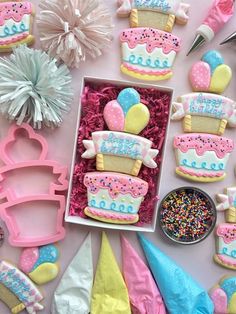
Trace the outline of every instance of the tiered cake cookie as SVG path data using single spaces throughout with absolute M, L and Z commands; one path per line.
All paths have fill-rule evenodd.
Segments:
M 224 267 L 231 269 L 236 270 L 236 187 L 230 187 L 225 190 L 225 194 L 217 194 L 217 200 L 220 204 L 216 207 L 218 211 L 225 211 L 225 223 L 219 224 L 216 230 L 217 243 L 216 248 L 216 253 L 214 257 L 215 262 Z
M 179 120 L 184 118 L 184 123 L 183 127 L 185 132 L 199 132 L 223 135 L 227 124 L 231 127 L 236 127 L 236 115 L 235 102 L 228 98 L 220 95 L 226 88 L 231 81 L 232 73 L 231 69 L 226 65 L 224 63 L 222 56 L 216 51 L 209 51 L 203 55 L 202 60 L 194 64 L 191 68 L 189 78 L 194 93 L 186 94 L 178 98 L 179 102 L 174 102 L 173 105 L 175 113 L 171 116 L 173 120 Z
M 87 150 L 82 155 L 83 158 L 94 158 L 96 155 L 96 166 L 97 170 L 105 172 L 93 172 L 85 174 L 84 183 L 88 190 L 88 206 L 85 210 L 85 214 L 90 217 L 98 220 L 113 223 L 128 224 L 135 223 L 139 220 L 138 211 L 141 203 L 148 190 L 148 183 L 136 177 L 139 173 L 142 163 L 151 168 L 156 168 L 157 166 L 154 160 L 159 151 L 155 149 L 151 149 L 152 142 L 138 135 L 148 124 L 150 116 L 148 108 L 140 102 L 140 96 L 136 90 L 132 88 L 126 88 L 120 92 L 117 99 L 107 103 L 104 110 L 104 118 L 110 131 L 100 131 L 92 133 L 92 140 L 87 140 L 83 141 L 84 145 Z
M 118 0 L 118 6 L 117 15 L 121 17 L 130 17 L 130 27 L 152 27 L 169 32 L 171 32 L 175 22 L 179 24 L 186 24 L 189 18 L 188 15 L 189 8 L 189 4 L 183 3 L 179 0 L 129 0 Z
M 216 51 L 209 51 L 203 55 L 202 60 L 193 65 L 190 71 L 190 80 L 194 93 L 190 93 L 179 97 L 179 102 L 174 102 L 172 120 L 178 120 L 184 117 L 184 122 L 183 126 L 184 132 L 195 132 L 190 134 L 177 136 L 174 139 L 174 147 L 176 151 L 177 166 L 176 173 L 181 176 L 194 181 L 203 182 L 213 182 L 222 180 L 226 177 L 225 169 L 230 154 L 233 150 L 234 146 L 233 140 L 219 136 L 224 134 L 226 126 L 236 127 L 236 113 L 235 102 L 226 97 L 219 95 L 219 93 L 223 92 L 228 85 L 232 76 L 231 69 L 225 64 L 221 55 Z
M 32 3 L 28 1 L 0 1 L 0 52 L 10 51 L 14 47 L 20 44 L 28 44 L 28 45 L 32 44 L 34 40 L 34 36 L 32 34 L 32 22 L 34 14 L 34 9 Z

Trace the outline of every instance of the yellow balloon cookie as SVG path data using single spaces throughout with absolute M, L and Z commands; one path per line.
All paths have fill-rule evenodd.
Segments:
M 219 94 L 223 93 L 225 89 L 226 89 L 230 82 L 232 77 L 232 73 L 231 69 L 228 65 L 222 64 L 217 67 L 213 73 L 211 80 L 209 91 L 210 92 Z
M 51 281 L 57 277 L 59 270 L 59 268 L 57 264 L 48 263 L 44 263 L 44 264 L 39 265 L 35 270 L 28 274 L 28 275 L 31 279 L 33 281 L 37 284 L 40 285 L 47 283 Z
M 138 134 L 146 127 L 148 123 L 150 118 L 150 114 L 148 109 L 144 104 L 140 103 L 138 103 L 130 108 L 126 116 L 125 121 L 125 127 L 124 131 L 130 133 L 134 134 Z

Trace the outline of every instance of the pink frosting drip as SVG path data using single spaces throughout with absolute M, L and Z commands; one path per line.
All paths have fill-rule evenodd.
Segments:
M 221 171 L 217 172 L 216 171 L 214 172 L 208 171 L 210 172 L 199 172 L 198 169 L 195 173 L 195 171 L 192 171 L 180 166 L 181 167 L 178 167 L 179 170 L 184 173 L 188 174 L 192 176 L 201 177 L 220 177 L 224 175 L 224 172 Z
M 123 221 L 133 221 L 137 218 L 137 214 L 135 215 L 129 214 L 113 213 L 105 211 L 106 210 L 96 209 L 91 207 L 87 207 L 87 209 L 92 215 L 103 218 L 107 219 Z
M 236 224 L 230 224 L 226 223 L 224 224 L 220 224 L 217 229 L 217 234 L 218 236 L 223 238 L 224 242 L 227 244 L 231 243 L 231 242 L 236 240 Z
M 4 25 L 6 19 L 7 20 L 8 20 L 12 18 L 15 22 L 20 22 L 24 14 L 31 14 L 32 12 L 32 5 L 30 2 L 26 1 L 24 2 L 4 2 L 0 3 L 0 26 Z
M 129 28 L 131 29 L 126 29 L 121 33 L 120 37 L 120 41 L 123 42 L 127 42 L 129 47 L 129 48 L 133 49 L 134 48 L 139 44 L 146 44 L 146 46 L 147 52 L 151 53 L 155 48 L 162 48 L 164 53 L 168 54 L 172 51 L 178 52 L 180 50 L 181 46 L 181 42 L 179 38 L 169 33 L 155 29 L 151 28 Z
M 113 199 L 117 197 L 120 193 L 125 194 L 130 193 L 134 198 L 145 196 L 148 190 L 148 183 L 138 178 L 127 175 L 112 173 L 105 172 L 101 173 L 94 172 L 92 173 L 88 173 L 85 175 L 84 182 L 85 185 L 88 189 L 90 193 L 95 194 L 101 189 L 107 189 L 111 198 Z
M 197 134 L 186 134 L 174 137 L 174 146 L 176 149 L 180 149 L 183 153 L 185 153 L 190 149 L 195 149 L 198 155 L 203 155 L 205 152 L 210 151 L 214 151 L 216 154 L 218 158 L 224 158 L 227 153 L 231 153 L 232 152 L 234 147 L 234 143 L 233 140 L 227 138 L 214 135 L 204 134 L 199 134 L 195 133 Z

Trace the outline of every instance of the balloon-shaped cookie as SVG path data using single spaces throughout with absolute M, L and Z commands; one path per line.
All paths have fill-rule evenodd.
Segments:
M 203 92 L 207 92 L 219 94 L 223 93 L 229 84 L 232 78 L 232 72 L 229 66 L 224 64 L 224 60 L 220 53 L 214 50 L 210 50 L 203 55 L 202 60 L 195 63 L 190 70 L 189 77 L 190 81 L 193 91 Z
M 114 131 L 127 132 L 127 133 L 138 134 L 146 127 L 149 121 L 150 117 L 149 109 L 145 105 L 140 102 L 140 96 L 138 92 L 133 88 L 125 88 L 118 94 L 117 100 L 113 100 L 107 103 L 104 109 L 103 116 L 104 114 L 104 119 L 110 131 Z
M 23 250 L 20 259 L 19 265 L 20 269 L 28 275 L 36 284 L 41 285 L 51 281 L 57 277 L 59 271 L 59 267 L 56 263 L 58 259 L 59 255 L 58 250 L 54 245 L 48 245 L 37 248 L 27 248 Z

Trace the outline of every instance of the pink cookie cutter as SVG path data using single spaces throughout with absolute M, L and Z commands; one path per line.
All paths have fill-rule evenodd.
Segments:
M 27 195 L 17 195 L 15 190 L 11 188 L 7 188 L 4 190 L 1 186 L 0 197 L 2 201 L 0 205 L 0 216 L 6 224 L 9 232 L 9 242 L 12 246 L 25 247 L 30 247 L 44 245 L 58 241 L 64 238 L 65 234 L 65 230 L 63 226 L 63 216 L 65 209 L 65 197 L 62 193 L 66 191 L 68 187 L 67 172 L 67 168 L 54 161 L 46 159 L 48 148 L 46 140 L 35 132 L 28 124 L 25 123 L 20 126 L 14 125 L 11 127 L 7 136 L 0 145 L 0 158 L 4 161 L 6 165 L 0 168 L 0 183 L 3 183 L 12 172 L 19 170 L 33 170 L 34 168 L 41 169 L 50 169 L 50 173 L 57 176 L 57 182 L 50 182 L 47 193 L 35 193 Z M 10 151 L 11 146 L 17 142 L 17 133 L 23 131 L 26 133 L 28 139 L 38 143 L 41 150 L 37 159 L 26 160 L 18 162 L 11 158 Z

